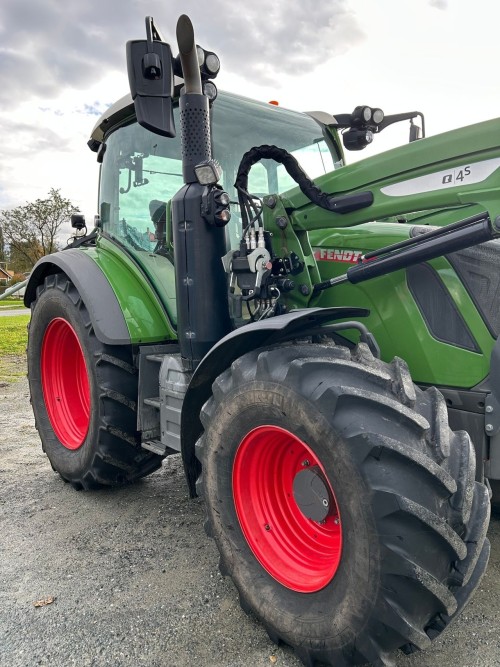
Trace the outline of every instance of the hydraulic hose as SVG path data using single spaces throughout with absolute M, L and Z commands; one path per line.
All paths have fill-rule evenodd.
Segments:
M 251 149 L 243 155 L 239 167 L 235 183 L 235 187 L 240 190 L 246 191 L 248 186 L 248 176 L 251 167 L 262 159 L 272 159 L 283 165 L 288 173 L 295 181 L 299 186 L 303 193 L 314 203 L 323 208 L 329 209 L 329 201 L 332 196 L 320 190 L 308 176 L 294 157 L 285 150 L 272 145 L 262 145 Z
M 271 159 L 283 165 L 288 173 L 292 177 L 306 197 L 316 205 L 326 210 L 342 214 L 370 206 L 373 202 L 373 193 L 369 191 L 359 192 L 343 195 L 334 195 L 324 192 L 311 180 L 295 158 L 285 150 L 272 145 L 262 145 L 251 149 L 243 155 L 238 170 L 235 185 L 239 193 L 240 205 L 242 204 L 242 193 L 247 192 L 249 172 L 252 166 L 262 159 Z

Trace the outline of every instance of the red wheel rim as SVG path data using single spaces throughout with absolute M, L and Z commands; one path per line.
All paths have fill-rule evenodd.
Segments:
M 70 450 L 77 450 L 83 443 L 88 431 L 90 420 L 90 392 L 88 372 L 83 353 L 77 334 L 71 325 L 64 318 L 55 318 L 49 323 L 43 338 L 41 357 L 41 376 L 44 399 L 49 419 L 55 433 L 62 445 Z
M 342 547 L 342 532 L 338 508 L 334 493 L 321 463 L 311 448 L 290 432 L 280 427 L 266 425 L 258 427 L 247 434 L 240 444 L 235 457 L 232 480 L 234 501 L 238 518 L 245 537 L 255 557 L 271 576 L 286 587 L 297 592 L 312 593 L 322 589 L 334 578 L 340 562 Z M 305 467 L 316 468 L 329 497 L 328 513 L 321 522 L 312 520 L 303 513 L 294 497 L 293 484 L 296 477 Z

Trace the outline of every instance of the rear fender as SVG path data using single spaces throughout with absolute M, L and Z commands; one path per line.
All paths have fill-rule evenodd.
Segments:
M 202 360 L 194 372 L 183 402 L 181 418 L 181 449 L 184 468 L 191 497 L 196 497 L 195 482 L 202 468 L 195 455 L 195 444 L 203 430 L 199 415 L 202 407 L 211 396 L 213 381 L 239 357 L 258 348 L 309 335 L 323 325 L 335 320 L 344 319 L 350 320 L 368 316 L 370 312 L 364 308 L 315 308 L 296 310 L 289 313 L 244 326 L 228 334 L 217 343 Z
M 56 273 L 64 272 L 76 287 L 89 312 L 95 334 L 100 341 L 106 344 L 119 345 L 131 344 L 129 331 L 119 302 L 111 286 L 103 272 L 93 260 L 82 251 L 68 249 L 63 252 L 55 253 L 42 258 L 36 265 L 31 274 L 26 290 L 24 300 L 25 305 L 29 308 L 36 297 L 37 287 L 43 283 L 46 276 Z

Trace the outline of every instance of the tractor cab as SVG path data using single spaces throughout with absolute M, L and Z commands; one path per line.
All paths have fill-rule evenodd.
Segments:
M 142 251 L 153 252 L 168 250 L 171 243 L 168 203 L 182 183 L 182 155 L 179 135 L 173 138 L 162 137 L 146 129 L 137 123 L 131 98 L 126 96 L 101 118 L 94 128 L 89 146 L 98 152 L 98 159 L 102 160 L 99 194 L 99 210 L 103 232 L 117 240 L 134 253 Z M 211 107 L 213 153 L 222 168 L 221 186 L 237 204 L 234 183 L 241 156 L 253 146 L 268 144 L 284 148 L 295 157 L 311 179 L 326 174 L 343 165 L 343 156 L 335 130 L 330 126 L 308 115 L 221 91 Z M 297 186 L 283 166 L 271 160 L 263 160 L 252 169 L 249 186 L 251 192 L 261 195 L 285 191 Z M 229 242 L 234 248 L 239 240 L 240 228 L 237 209 L 233 208 L 233 219 L 228 225 Z M 179 107 L 174 103 L 174 119 L 178 123 Z M 162 204 L 166 212 L 162 216 Z
M 93 129 L 89 145 L 102 163 L 99 188 L 99 210 L 101 233 L 120 244 L 134 259 L 152 282 L 173 324 L 177 320 L 170 201 L 183 183 L 181 142 L 180 132 L 173 138 L 158 135 L 138 124 L 131 96 L 125 96 L 101 117 Z M 264 144 L 280 146 L 292 154 L 312 178 L 326 174 L 343 165 L 343 155 L 335 129 L 330 125 L 311 116 L 229 93 L 220 92 L 211 107 L 213 155 L 222 168 L 221 185 L 231 198 L 232 218 L 226 227 L 226 246 L 237 248 L 241 233 L 241 222 L 234 183 L 242 155 L 252 147 Z M 297 186 L 283 166 L 272 160 L 263 160 L 250 171 L 249 191 L 261 195 L 285 191 Z M 173 105 L 174 122 L 179 126 L 179 107 L 177 99 Z

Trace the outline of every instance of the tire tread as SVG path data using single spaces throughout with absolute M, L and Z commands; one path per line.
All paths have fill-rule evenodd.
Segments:
M 382 560 L 382 586 L 374 614 L 352 649 L 332 650 L 291 640 L 290 635 L 267 622 L 264 613 L 250 606 L 243 591 L 239 591 L 241 607 L 259 617 L 273 641 L 290 645 L 305 665 L 325 664 L 335 666 L 361 664 L 394 665 L 390 652 L 398 648 L 415 650 L 428 647 L 432 639 L 440 633 L 459 612 L 479 582 L 485 569 L 484 549 L 488 517 L 484 509 L 484 486 L 474 482 L 473 456 L 468 435 L 449 431 L 445 403 L 441 394 L 433 388 L 423 391 L 413 385 L 406 363 L 397 357 L 389 364 L 376 359 L 366 345 L 360 344 L 353 349 L 317 343 L 288 343 L 250 352 L 236 360 L 213 384 L 213 395 L 202 409 L 201 418 L 205 431 L 196 445 L 196 456 L 204 469 L 207 455 L 207 429 L 218 429 L 217 418 L 224 412 L 229 397 L 245 386 L 249 392 L 261 390 L 263 383 L 281 385 L 313 403 L 320 412 L 336 422 L 358 461 L 361 472 L 371 485 L 373 506 L 381 545 L 387 557 Z M 409 469 L 415 478 L 406 492 L 388 486 L 387 466 L 395 468 L 395 461 Z M 417 557 L 426 544 L 438 545 L 440 556 L 435 563 Z M 401 590 L 413 590 L 410 600 L 394 598 L 389 583 L 401 581 Z M 386 535 L 397 530 L 397 525 L 413 535 L 396 546 Z M 221 570 L 233 576 L 233 562 L 221 552 Z M 209 510 L 207 533 L 217 538 L 216 521 Z M 430 500 L 425 507 L 419 500 L 422 486 L 429 490 Z M 430 610 L 426 620 L 422 619 L 419 607 Z M 207 479 L 203 473 L 202 484 L 208 501 Z

